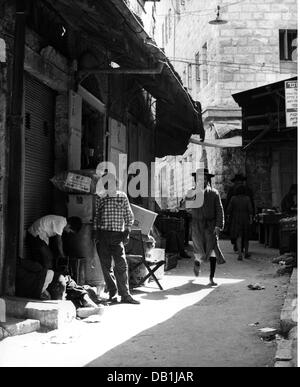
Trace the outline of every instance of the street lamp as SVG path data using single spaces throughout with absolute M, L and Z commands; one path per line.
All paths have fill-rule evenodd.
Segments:
M 220 14 L 219 16 L 220 11 L 220 7 L 218 4 L 217 9 L 217 14 L 216 19 L 209 21 L 209 24 L 216 25 L 225 24 L 228 22 L 225 20 L 220 19 Z

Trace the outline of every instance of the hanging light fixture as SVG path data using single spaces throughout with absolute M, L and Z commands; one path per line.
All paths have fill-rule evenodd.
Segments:
M 216 19 L 209 21 L 209 24 L 216 25 L 225 24 L 228 22 L 225 20 L 220 19 L 220 7 L 218 4 L 217 9 L 217 14 Z

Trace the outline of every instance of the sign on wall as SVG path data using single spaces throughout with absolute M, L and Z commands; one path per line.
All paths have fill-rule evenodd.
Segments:
M 286 127 L 297 127 L 298 110 L 297 109 L 298 104 L 297 97 L 297 80 L 293 81 L 285 81 L 285 97 L 286 123 Z

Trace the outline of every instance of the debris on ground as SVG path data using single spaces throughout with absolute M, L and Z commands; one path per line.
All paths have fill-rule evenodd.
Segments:
M 259 325 L 259 322 L 254 322 L 256 323 L 251 323 L 247 325 L 249 326 L 255 326 Z
M 294 266 L 292 265 L 281 265 L 279 269 L 277 271 L 277 275 L 280 275 L 291 274 L 293 270 Z
M 290 263 L 294 261 L 296 257 L 295 254 L 296 253 L 290 252 L 286 253 L 285 253 L 277 257 L 273 258 L 272 263 L 277 263 L 277 264 L 281 262 L 281 261 L 288 262 Z
M 261 339 L 268 341 L 272 340 L 276 338 L 276 334 L 278 333 L 278 330 L 274 328 L 267 327 L 259 329 Z
M 101 316 L 97 315 L 92 315 L 82 320 L 82 322 L 91 323 L 97 323 L 101 322 Z
M 278 264 L 280 266 L 276 273 L 279 275 L 290 274 L 295 266 L 296 268 L 297 266 L 297 256 L 295 252 L 287 252 L 273 259 L 272 262 Z
M 254 290 L 263 290 L 266 288 L 258 283 L 253 284 L 255 285 L 251 284 L 249 284 L 248 287 L 249 289 Z

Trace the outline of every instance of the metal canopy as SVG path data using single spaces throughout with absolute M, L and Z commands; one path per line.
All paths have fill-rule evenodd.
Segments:
M 297 77 L 291 77 L 293 78 L 286 79 L 259 87 L 236 93 L 232 95 L 234 99 L 242 109 L 243 136 L 244 150 L 248 149 L 259 141 L 270 139 L 279 141 L 287 137 L 287 132 L 289 132 L 291 128 L 286 128 L 285 111 L 285 81 L 292 81 L 297 79 Z
M 163 52 L 155 44 L 145 31 L 139 20 L 122 0 L 73 0 L 71 6 L 69 0 L 44 0 L 61 15 L 68 25 L 91 42 L 96 52 L 100 53 L 103 47 L 111 54 L 111 60 L 119 64 L 120 68 L 112 70 L 101 67 L 93 69 L 95 74 L 103 72 L 128 74 L 128 76 L 134 76 L 138 83 L 154 97 L 157 101 L 156 150 L 156 156 L 160 157 L 170 154 L 182 154 L 187 147 L 189 139 L 192 134 L 199 134 L 200 138 L 204 138 L 204 132 L 201 113 L 201 107 L 199 103 L 195 103 L 183 86 L 180 78 Z

